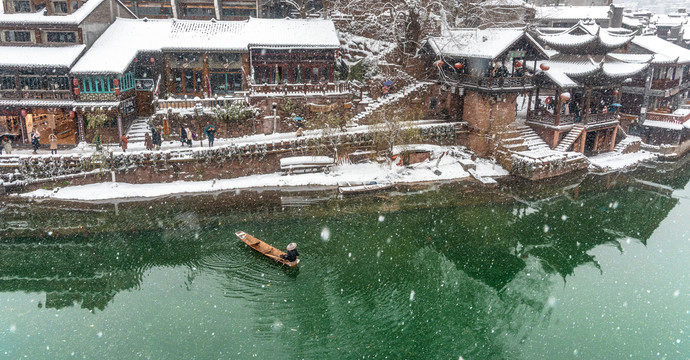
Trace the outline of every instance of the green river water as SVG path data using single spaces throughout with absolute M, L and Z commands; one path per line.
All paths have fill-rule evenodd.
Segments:
M 503 183 L 499 188 L 487 190 L 464 184 L 450 184 L 342 198 L 330 192 L 306 193 L 250 192 L 165 198 L 150 202 L 96 204 L 3 202 L 0 206 L 0 358 L 57 359 L 361 359 L 690 359 L 690 160 L 672 166 L 662 165 L 626 174 L 573 177 L 542 183 Z M 282 248 L 290 241 L 298 242 L 302 261 L 298 268 L 288 270 L 250 249 L 233 235 L 239 229 Z

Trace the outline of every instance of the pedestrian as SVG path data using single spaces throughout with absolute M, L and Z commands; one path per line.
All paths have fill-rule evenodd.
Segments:
M 216 130 L 215 126 L 211 124 L 210 124 L 206 126 L 205 131 L 206 134 L 209 142 L 209 147 L 212 147 L 214 143 L 214 139 Z
M 150 151 L 154 149 L 152 137 L 150 136 L 148 132 L 146 133 L 145 134 L 145 138 L 144 142 L 145 144 L 145 148 Z
M 156 128 L 152 126 L 151 131 L 151 135 L 152 143 L 157 151 L 158 150 L 160 149 L 160 143 L 159 145 L 160 138 L 160 134 Z
M 5 138 L 3 146 L 4 148 L 5 154 L 9 155 L 10 154 L 12 153 L 12 142 L 10 138 Z
M 31 134 L 31 142 L 33 149 L 33 153 L 36 154 L 40 146 L 40 134 L 38 130 L 39 129 L 34 128 L 33 132 Z
M 122 135 L 121 139 L 120 144 L 123 150 L 123 152 L 126 152 L 127 147 L 128 143 L 128 139 L 126 135 Z
M 6 138 L 2 137 L 0 139 L 0 155 L 2 155 L 3 148 L 4 148 L 5 139 Z
M 300 137 L 303 136 L 303 131 L 302 127 L 299 127 L 296 132 L 296 137 Z
M 183 147 L 187 142 L 187 132 L 185 128 L 183 127 L 181 127 L 180 130 L 180 140 Z
M 185 130 L 186 130 L 187 139 L 187 143 L 191 148 L 192 146 L 192 141 L 194 137 L 194 134 L 188 126 Z
M 49 139 L 50 145 L 51 155 L 56 154 L 57 154 L 57 137 L 54 131 L 51 134 L 50 132 Z
M 296 248 L 297 244 L 293 242 L 294 243 L 290 243 L 287 247 L 287 254 L 283 255 L 281 255 L 281 258 L 286 260 L 292 262 L 296 261 L 299 255 L 299 254 Z
M 389 94 L 389 87 L 387 86 L 383 86 L 382 91 L 382 96 L 383 98 L 387 98 Z

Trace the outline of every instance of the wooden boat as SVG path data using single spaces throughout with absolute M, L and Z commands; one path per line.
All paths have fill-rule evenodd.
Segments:
M 281 258 L 281 255 L 286 255 L 286 253 L 246 233 L 242 231 L 238 231 L 234 234 L 241 240 L 255 250 L 272 259 L 275 261 L 280 263 L 289 267 L 293 267 L 297 265 L 300 261 L 298 258 L 296 261 L 290 262 L 285 259 Z
M 373 182 L 369 184 L 356 185 L 344 186 L 339 187 L 339 192 L 342 194 L 353 194 L 369 192 L 386 189 L 394 186 L 394 184 L 389 182 L 383 183 Z

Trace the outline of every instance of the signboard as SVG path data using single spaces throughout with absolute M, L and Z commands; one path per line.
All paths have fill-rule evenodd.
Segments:
M 509 52 L 509 57 L 511 60 L 515 58 L 524 58 L 526 54 L 526 51 L 511 51 L 513 52 Z
M 152 91 L 154 87 L 155 84 L 153 79 L 135 79 L 135 89 L 138 91 Z

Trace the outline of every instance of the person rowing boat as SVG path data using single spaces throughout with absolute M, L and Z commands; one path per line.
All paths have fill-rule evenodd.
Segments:
M 299 255 L 299 254 L 296 248 L 297 244 L 293 242 L 293 243 L 288 244 L 287 249 L 287 254 L 283 255 L 280 257 L 288 261 L 292 262 L 296 261 Z

